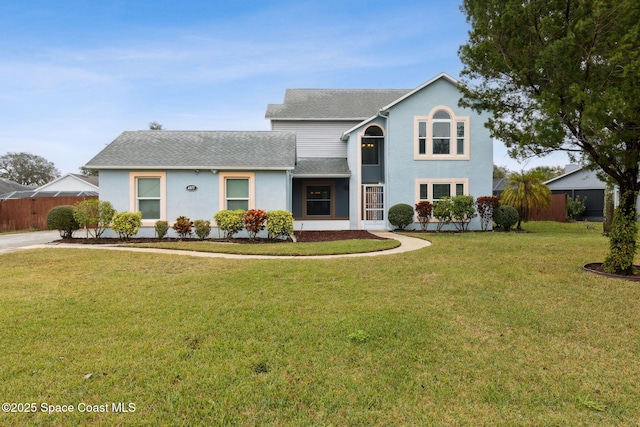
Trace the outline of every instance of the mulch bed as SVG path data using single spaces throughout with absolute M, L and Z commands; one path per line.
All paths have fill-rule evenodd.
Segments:
M 636 273 L 632 275 L 613 274 L 604 271 L 603 263 L 588 263 L 583 266 L 583 270 L 600 275 L 611 278 L 613 278 L 632 281 L 636 281 L 640 282 L 640 266 L 634 265 Z
M 340 240 L 359 239 L 364 239 L 385 240 L 385 239 L 374 235 L 364 230 L 339 230 L 335 231 L 296 231 L 295 234 L 297 242 L 323 242 Z M 116 238 L 103 238 L 97 239 L 75 238 L 61 239 L 56 241 L 62 243 L 85 244 L 107 244 L 140 243 L 172 242 L 185 241 L 201 241 L 196 237 L 189 239 L 167 238 L 160 239 L 156 238 L 131 238 L 127 240 Z M 206 241 L 232 243 L 250 243 L 252 244 L 261 243 L 288 242 L 283 240 L 271 240 L 264 238 L 258 238 L 252 241 L 247 238 L 234 238 L 230 239 L 206 239 Z

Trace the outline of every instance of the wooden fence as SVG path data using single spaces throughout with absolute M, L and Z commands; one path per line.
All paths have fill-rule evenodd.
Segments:
M 536 209 L 532 212 L 532 216 L 531 220 L 536 221 L 548 221 L 567 222 L 567 194 L 552 194 L 552 202 L 547 209 Z
M 0 232 L 32 229 L 47 230 L 46 217 L 48 213 L 53 207 L 63 205 L 72 205 L 79 201 L 90 199 L 97 199 L 97 196 L 64 196 L 60 197 L 40 197 L 4 200 L 0 201 Z

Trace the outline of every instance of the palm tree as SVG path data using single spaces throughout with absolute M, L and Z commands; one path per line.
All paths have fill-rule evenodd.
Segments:
M 529 170 L 531 171 L 518 173 L 514 172 L 509 175 L 508 182 L 501 196 L 501 204 L 513 206 L 518 212 L 520 217 L 517 225 L 517 229 L 521 229 L 521 222 L 529 220 L 534 209 L 539 208 L 543 209 L 549 206 L 551 202 L 551 191 L 543 182 L 540 172 L 536 170 Z

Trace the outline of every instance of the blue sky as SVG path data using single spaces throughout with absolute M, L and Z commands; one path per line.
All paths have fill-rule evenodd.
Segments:
M 4 0 L 0 5 L 0 154 L 27 151 L 52 161 L 63 174 L 77 170 L 124 130 L 147 129 L 150 121 L 157 121 L 170 130 L 269 130 L 264 115 L 267 103 L 282 103 L 285 88 L 414 88 L 443 71 L 458 79 L 462 66 L 456 51 L 466 40 L 468 27 L 456 1 L 433 0 L 386 2 L 359 1 L 226 1 L 114 0 L 58 1 Z M 539 165 L 565 165 L 564 154 L 520 164 L 509 158 L 501 144 L 495 143 L 494 163 L 516 171 Z

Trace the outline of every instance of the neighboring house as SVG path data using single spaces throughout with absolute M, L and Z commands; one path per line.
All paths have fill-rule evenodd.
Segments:
M 85 175 L 69 173 L 50 182 L 39 187 L 37 191 L 55 192 L 99 192 L 99 181 L 98 176 L 85 176 Z
M 578 197 L 582 200 L 586 197 L 585 205 L 586 209 L 581 218 L 585 218 L 595 221 L 601 221 L 603 217 L 605 183 L 598 178 L 595 171 L 586 170 L 581 168 L 577 165 L 572 164 L 566 166 L 564 174 L 545 182 L 553 194 L 565 194 L 574 199 Z
M 19 191 L 32 190 L 35 188 L 34 187 L 21 184 L 11 180 L 4 178 L 0 178 L 0 197 L 7 193 L 11 193 L 15 191 Z
M 158 218 L 172 222 L 181 214 L 194 219 L 210 219 L 218 210 L 239 208 L 284 209 L 293 212 L 297 229 L 310 230 L 339 229 L 391 229 L 385 217 L 390 206 L 400 203 L 415 204 L 422 200 L 437 201 L 441 196 L 470 195 L 475 197 L 492 195 L 492 139 L 484 125 L 487 117 L 457 106 L 461 96 L 456 79 L 442 73 L 414 90 L 288 89 L 282 104 L 269 104 L 265 117 L 270 120 L 272 130 L 260 132 L 188 131 L 147 131 L 125 132 L 85 165 L 100 170 L 100 199 L 110 201 L 117 210 L 142 211 L 144 225 L 152 225 Z M 480 229 L 477 217 L 469 228 Z

